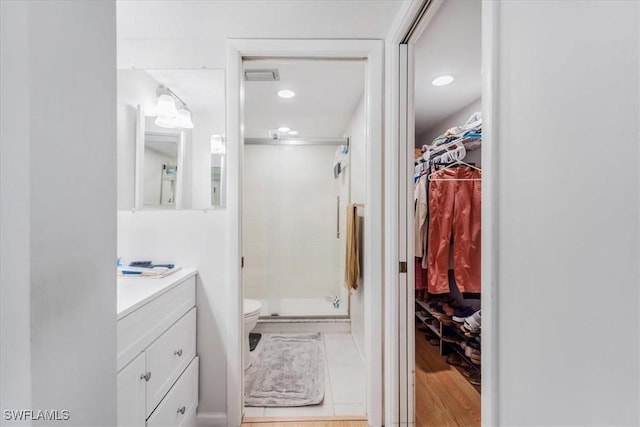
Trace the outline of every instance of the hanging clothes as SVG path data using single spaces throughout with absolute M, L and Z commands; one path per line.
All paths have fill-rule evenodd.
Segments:
M 414 278 L 415 290 L 423 290 L 427 289 L 428 280 L 427 275 L 427 271 L 422 266 L 422 258 L 415 257 L 414 268 L 415 277 Z
M 461 292 L 481 292 L 481 172 L 467 166 L 443 169 L 433 173 L 432 177 L 438 179 L 449 179 L 449 181 L 432 180 L 429 184 L 429 206 L 428 263 L 428 292 L 435 294 L 446 293 L 450 291 L 448 275 L 450 243 L 453 236 L 453 262 L 455 282 Z M 476 181 L 456 181 L 462 179 L 474 180 Z
M 426 233 L 428 208 L 427 199 L 427 193 L 426 189 L 427 183 L 427 174 L 423 174 L 415 185 L 414 190 L 414 200 L 415 204 L 414 217 L 415 257 L 422 257 L 426 255 L 425 249 L 426 247 Z
M 356 204 L 352 203 L 347 206 L 346 239 L 345 279 L 345 285 L 350 292 L 357 290 L 358 286 L 358 280 L 360 276 L 359 245 L 359 229 Z

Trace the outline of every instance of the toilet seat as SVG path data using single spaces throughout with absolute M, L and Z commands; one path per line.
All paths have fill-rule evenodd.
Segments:
M 252 317 L 259 313 L 261 309 L 261 304 L 258 300 L 250 299 L 244 299 L 243 310 L 243 314 L 245 318 L 248 317 Z

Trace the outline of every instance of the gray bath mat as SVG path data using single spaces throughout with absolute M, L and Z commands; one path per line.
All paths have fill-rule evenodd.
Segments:
M 266 338 L 252 365 L 245 373 L 245 406 L 274 407 L 285 407 L 315 405 L 322 402 L 324 395 L 324 355 L 322 349 L 322 342 L 320 333 L 299 335 L 274 335 Z

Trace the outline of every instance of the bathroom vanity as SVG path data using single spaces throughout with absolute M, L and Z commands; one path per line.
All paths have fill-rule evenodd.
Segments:
M 197 269 L 182 269 L 164 278 L 119 278 L 117 285 L 117 409 L 118 426 L 195 426 L 196 412 L 198 401 L 198 358 L 196 354 L 196 294 L 195 288 Z

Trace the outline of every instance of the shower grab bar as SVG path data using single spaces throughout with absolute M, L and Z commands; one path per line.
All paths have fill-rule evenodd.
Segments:
M 339 240 L 340 236 L 340 196 L 337 196 L 336 218 L 337 230 L 337 237 Z

